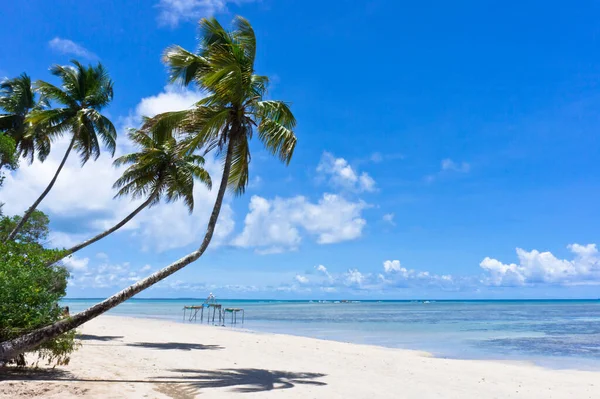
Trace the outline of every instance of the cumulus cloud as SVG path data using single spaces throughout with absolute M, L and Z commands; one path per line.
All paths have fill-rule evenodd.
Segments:
M 72 272 L 77 271 L 82 271 L 86 270 L 89 263 L 89 258 L 80 258 L 74 255 L 72 255 L 67 258 L 63 259 L 62 263 L 68 269 Z
M 237 5 L 254 1 L 255 0 L 160 0 L 157 6 L 160 10 L 158 18 L 160 24 L 175 27 L 182 21 L 196 21 L 201 18 L 211 16 L 218 13 L 222 13 L 226 12 L 228 3 L 232 3 Z
M 122 174 L 123 168 L 113 168 L 110 155 L 104 152 L 97 161 L 90 161 L 81 168 L 78 157 L 74 155 L 67 161 L 52 190 L 40 205 L 41 210 L 48 213 L 52 220 L 60 220 L 66 224 L 77 227 L 78 231 L 53 231 L 50 236 L 51 244 L 57 247 L 69 247 L 115 224 L 141 204 L 142 200 L 132 201 L 128 198 L 113 199 L 115 192 L 111 186 Z M 217 192 L 197 183 L 194 189 L 195 208 L 192 216 L 181 202 L 160 205 L 144 210 L 114 235 L 128 233 L 137 238 L 142 248 L 159 252 L 184 247 L 192 243 L 199 243 L 203 235 Z M 38 196 L 45 188 L 55 172 L 68 144 L 68 138 L 64 137 L 54 143 L 50 155 L 43 164 L 36 160 L 30 165 L 22 163 L 19 169 L 7 175 L 0 196 L 0 201 L 5 203 L 3 210 L 6 214 L 21 214 Z M 151 115 L 168 110 L 188 108 L 201 97 L 200 93 L 174 90 L 167 87 L 164 93 L 142 99 L 135 111 L 135 115 Z M 218 246 L 234 229 L 233 213 L 226 197 L 211 247 Z M 221 162 L 207 156 L 206 168 L 214 181 L 219 181 L 221 176 Z M 116 157 L 126 153 L 131 146 L 124 134 L 120 133 Z
M 246 248 L 256 248 L 259 253 L 274 253 L 298 249 L 303 233 L 313 236 L 319 244 L 328 244 L 355 239 L 361 236 L 366 221 L 361 216 L 361 211 L 368 206 L 362 201 L 352 202 L 334 194 L 326 194 L 316 203 L 311 202 L 302 196 L 287 198 L 277 197 L 271 200 L 258 196 L 253 196 L 250 201 L 249 212 L 246 217 L 243 231 L 231 242 L 235 246 Z
M 295 277 L 295 279 L 298 283 L 303 284 L 307 284 L 309 281 L 310 280 L 306 277 L 299 274 L 298 273 Z
M 63 54 L 73 55 L 78 57 L 85 58 L 90 60 L 99 58 L 93 53 L 82 46 L 68 39 L 64 39 L 59 37 L 56 37 L 49 41 L 49 47 L 53 50 Z
M 551 252 L 541 252 L 537 250 L 527 251 L 520 248 L 516 248 L 518 263 L 505 264 L 498 260 L 487 256 L 479 265 L 487 274 L 483 281 L 489 285 L 502 286 L 516 286 L 540 283 L 574 285 L 581 284 L 600 283 L 600 257 L 596 244 L 581 245 L 577 244 L 572 244 L 567 247 L 573 253 L 573 259 L 569 260 L 556 258 Z
M 71 278 L 68 285 L 77 287 L 81 289 L 88 288 L 123 288 L 137 281 L 141 278 L 133 269 L 134 269 L 129 262 L 123 262 L 119 263 L 111 262 L 108 257 L 97 257 L 95 261 L 91 262 L 89 258 L 79 258 L 73 255 L 62 262 L 71 270 Z
M 356 192 L 370 192 L 375 191 L 375 182 L 373 178 L 365 172 L 360 173 L 350 166 L 348 162 L 343 158 L 337 158 L 328 152 L 324 152 L 318 165 L 316 170 L 323 178 L 327 179 L 332 186 L 345 190 Z
M 361 286 L 361 285 L 365 279 L 365 275 L 364 275 L 357 269 L 350 269 L 345 273 L 344 278 L 345 284 L 351 286 Z
M 386 273 L 394 272 L 395 270 L 396 272 L 407 269 L 402 268 L 399 260 L 388 260 L 384 261 L 384 269 Z

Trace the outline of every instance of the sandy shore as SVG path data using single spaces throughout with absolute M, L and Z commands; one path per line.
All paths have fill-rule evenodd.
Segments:
M 430 357 L 425 353 L 335 342 L 283 335 L 258 334 L 236 331 L 227 328 L 109 316 L 103 316 L 81 327 L 81 349 L 73 355 L 69 366 L 27 374 L 11 373 L 0 375 L 0 399 L 33 397 L 54 398 L 216 398 L 395 398 L 474 398 L 600 398 L 600 372 L 550 370 L 527 364 L 509 364 L 500 362 L 438 359 Z

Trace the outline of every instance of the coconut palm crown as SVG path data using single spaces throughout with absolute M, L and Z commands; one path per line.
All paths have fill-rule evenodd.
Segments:
M 35 83 L 36 89 L 44 99 L 60 106 L 52 108 L 32 110 L 24 121 L 30 124 L 36 133 L 52 141 L 68 132 L 71 136 L 70 142 L 64 155 L 52 179 L 46 188 L 33 204 L 29 207 L 17 225 L 7 237 L 5 241 L 13 240 L 16 235 L 37 207 L 51 190 L 55 183 L 72 149 L 79 153 L 82 165 L 86 163 L 92 156 L 96 160 L 100 154 L 99 136 L 107 149 L 114 155 L 117 134 L 114 126 L 110 120 L 99 112 L 109 104 L 113 97 L 113 83 L 104 67 L 99 63 L 95 66 L 85 67 L 77 61 L 71 61 L 75 66 L 64 66 L 56 65 L 50 68 L 51 73 L 61 79 L 61 88 L 41 80 Z
M 37 101 L 36 94 L 32 85 L 31 78 L 24 73 L 17 77 L 10 79 L 6 79 L 0 83 L 0 107 L 4 112 L 0 114 L 0 130 L 9 136 L 15 141 L 17 154 L 28 159 L 30 163 L 33 162 L 34 156 L 37 153 L 39 160 L 43 162 L 50 152 L 50 142 L 49 138 L 29 123 L 25 121 L 30 112 L 42 110 L 48 105 L 45 100 Z
M 215 18 L 200 20 L 201 39 L 198 51 L 194 53 L 177 46 L 168 47 L 164 54 L 163 59 L 169 69 L 171 82 L 186 85 L 193 84 L 208 95 L 189 110 L 163 113 L 147 121 L 144 128 L 156 134 L 176 128 L 182 135 L 183 148 L 189 153 L 201 148 L 205 153 L 215 149 L 230 167 L 228 186 L 238 195 L 243 194 L 248 183 L 249 175 L 250 151 L 249 142 L 255 132 L 267 150 L 287 164 L 291 159 L 297 140 L 293 131 L 296 121 L 287 103 L 274 100 L 265 100 L 269 81 L 266 76 L 256 75 L 254 69 L 256 50 L 256 38 L 250 23 L 242 17 L 235 17 L 233 31 L 226 31 Z M 228 147 L 232 156 L 227 160 Z
M 193 191 L 195 178 L 211 189 L 212 183 L 208 173 L 203 167 L 205 160 L 201 155 L 183 153 L 174 137 L 154 137 L 141 130 L 131 129 L 129 133 L 130 140 L 138 146 L 140 151 L 119 157 L 114 162 L 114 166 L 130 165 L 113 185 L 118 191 L 116 196 L 129 196 L 134 199 L 140 198 L 153 199 L 148 205 L 152 206 L 160 202 L 163 197 L 169 202 L 182 199 L 191 214 L 194 207 Z
M 86 67 L 74 59 L 71 66 L 54 65 L 50 68 L 50 72 L 61 79 L 60 88 L 44 81 L 36 81 L 35 87 L 45 100 L 51 101 L 58 106 L 50 109 L 32 111 L 27 120 L 33 124 L 40 127 L 52 139 L 63 136 L 67 132 L 72 135 L 73 149 L 79 153 L 83 165 L 91 158 L 97 159 L 101 153 L 100 148 L 99 137 L 110 154 L 114 155 L 117 134 L 114 126 L 108 118 L 99 112 L 113 100 L 113 83 L 108 74 L 107 70 L 99 63 L 95 66 Z

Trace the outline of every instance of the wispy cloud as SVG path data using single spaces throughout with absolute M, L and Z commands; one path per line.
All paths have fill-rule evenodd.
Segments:
M 397 225 L 396 224 L 394 220 L 395 216 L 395 214 L 393 213 L 387 213 L 389 214 L 384 214 L 382 218 L 384 222 L 385 222 L 393 226 Z
M 461 173 L 465 173 L 469 172 L 471 167 L 469 163 L 465 162 L 456 162 L 451 159 L 447 158 L 448 159 L 443 159 L 441 163 L 441 170 L 444 171 L 452 171 Z
M 56 37 L 49 41 L 49 47 L 53 50 L 62 54 L 66 54 L 73 55 L 84 58 L 90 60 L 99 58 L 98 56 L 84 47 L 68 39 L 64 39 L 59 37 Z
M 194 21 L 200 18 L 214 15 L 218 13 L 223 13 L 227 12 L 227 5 L 232 3 L 238 5 L 255 1 L 256 0 L 160 0 L 157 6 L 160 10 L 158 18 L 159 24 L 168 26 L 175 27 L 182 21 Z
M 441 160 L 440 170 L 436 174 L 432 174 L 425 176 L 425 180 L 427 183 L 431 183 L 438 178 L 446 174 L 454 173 L 465 174 L 471 171 L 471 165 L 466 162 L 457 162 L 449 158 Z

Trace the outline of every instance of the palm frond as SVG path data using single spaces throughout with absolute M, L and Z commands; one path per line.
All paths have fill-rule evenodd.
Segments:
M 179 46 L 170 46 L 164 51 L 162 59 L 167 66 L 169 74 L 169 82 L 174 83 L 178 82 L 185 86 L 189 85 L 194 80 L 196 76 L 202 75 L 209 67 L 207 62 L 203 57 L 188 51 Z
M 281 161 L 289 164 L 292 157 L 296 145 L 297 139 L 293 132 L 289 129 L 271 119 L 263 118 L 258 127 L 259 138 L 269 152 L 274 155 L 278 156 Z
M 249 166 L 251 158 L 249 147 L 249 143 L 245 136 L 236 140 L 233 144 L 233 153 L 229 179 L 228 184 L 229 188 L 233 191 L 235 195 L 241 195 L 244 193 L 248 183 L 249 175 Z
M 175 135 L 173 134 L 183 127 L 185 121 L 193 110 L 183 110 L 181 111 L 167 112 L 159 114 L 151 118 L 146 117 L 143 119 L 142 130 L 147 131 L 159 141 L 163 141 Z

